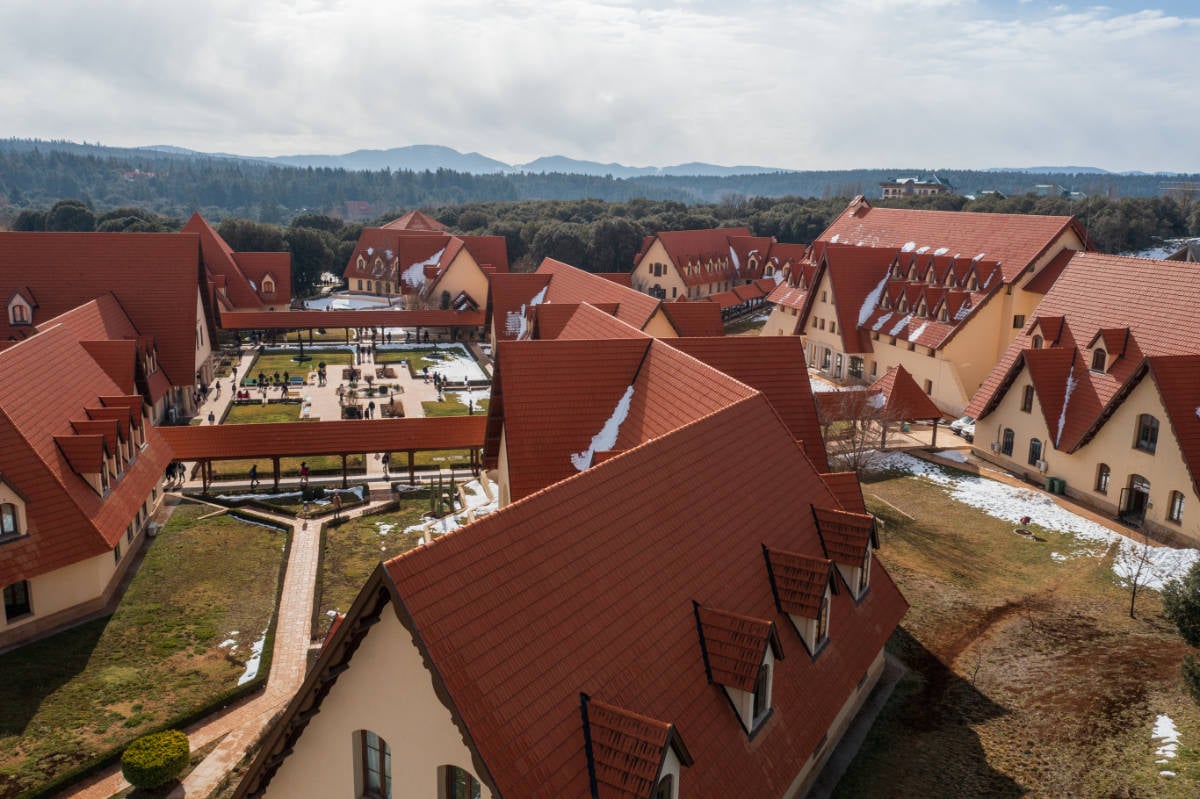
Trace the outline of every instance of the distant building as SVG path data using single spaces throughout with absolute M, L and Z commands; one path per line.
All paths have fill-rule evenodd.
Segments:
M 894 178 L 880 184 L 882 199 L 930 196 L 955 193 L 954 189 L 948 182 L 934 174 L 930 179 L 924 179 L 915 177 L 905 178 Z

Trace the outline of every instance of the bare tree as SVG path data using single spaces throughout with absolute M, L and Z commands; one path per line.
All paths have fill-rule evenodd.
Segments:
M 1130 592 L 1129 618 L 1136 618 L 1135 611 L 1136 599 L 1139 592 L 1153 577 L 1150 554 L 1151 549 L 1148 537 L 1143 531 L 1139 541 L 1117 542 L 1118 549 L 1114 562 L 1115 570 L 1123 579 Z
M 868 471 L 880 453 L 881 444 L 885 441 L 885 419 L 883 395 L 861 390 L 816 393 L 818 416 L 829 460 L 840 469 L 861 473 Z

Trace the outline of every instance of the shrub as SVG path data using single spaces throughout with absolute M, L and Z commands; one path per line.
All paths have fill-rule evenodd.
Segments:
M 129 783 L 138 788 L 155 788 L 176 778 L 188 764 L 190 756 L 189 742 L 185 734 L 176 730 L 168 730 L 143 736 L 133 741 L 125 750 L 121 758 L 122 774 Z
M 1193 646 L 1200 646 L 1200 562 L 1196 562 L 1182 579 L 1170 580 L 1164 587 L 1162 594 L 1164 616 L 1175 623 L 1183 639 Z
M 1198 703 L 1200 703 L 1200 658 L 1190 654 L 1185 656 L 1182 665 L 1182 671 L 1186 687 L 1193 698 Z

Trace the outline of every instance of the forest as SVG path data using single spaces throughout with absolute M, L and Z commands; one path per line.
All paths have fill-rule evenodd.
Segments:
M 505 236 L 513 270 L 531 270 L 547 256 L 593 271 L 629 271 L 644 236 L 667 230 L 746 226 L 756 235 L 773 236 L 781 242 L 808 243 L 817 238 L 850 201 L 849 197 L 822 199 L 791 197 L 746 199 L 736 195 L 718 203 L 698 204 L 640 198 L 615 203 L 596 199 L 461 203 L 425 206 L 420 209 L 449 227 L 452 233 Z M 993 196 L 972 200 L 953 195 L 904 200 L 871 200 L 875 206 L 925 208 L 956 211 L 1076 216 L 1087 230 L 1096 249 L 1110 253 L 1134 252 L 1168 239 L 1200 235 L 1200 202 L 1161 197 L 1112 199 L 1094 196 L 1079 200 L 1029 195 L 1004 198 Z M 324 272 L 341 275 L 363 226 L 324 214 L 304 212 L 283 225 L 228 215 L 219 221 L 218 232 L 237 251 L 290 251 L 293 259 L 293 292 L 299 297 L 315 291 Z M 99 212 L 82 199 L 61 200 L 46 209 L 27 209 L 11 213 L 8 225 L 13 230 L 63 230 L 123 232 L 168 232 L 180 230 L 184 218 L 163 216 L 133 205 Z M 380 225 L 411 209 L 400 206 L 367 224 Z

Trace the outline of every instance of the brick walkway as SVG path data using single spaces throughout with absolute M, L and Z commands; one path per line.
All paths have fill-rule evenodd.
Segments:
M 270 672 L 265 690 L 186 729 L 192 750 L 199 749 L 224 736 L 214 750 L 193 770 L 169 799 L 202 799 L 209 796 L 259 738 L 270 721 L 290 700 L 304 679 L 311 634 L 310 628 L 317 564 L 319 560 L 320 524 L 273 516 L 279 522 L 292 525 L 293 534 L 279 607 Z M 107 799 L 129 787 L 121 775 L 119 765 L 59 795 L 79 799 Z M 373 511 L 381 503 L 375 502 L 349 513 L 352 517 Z

